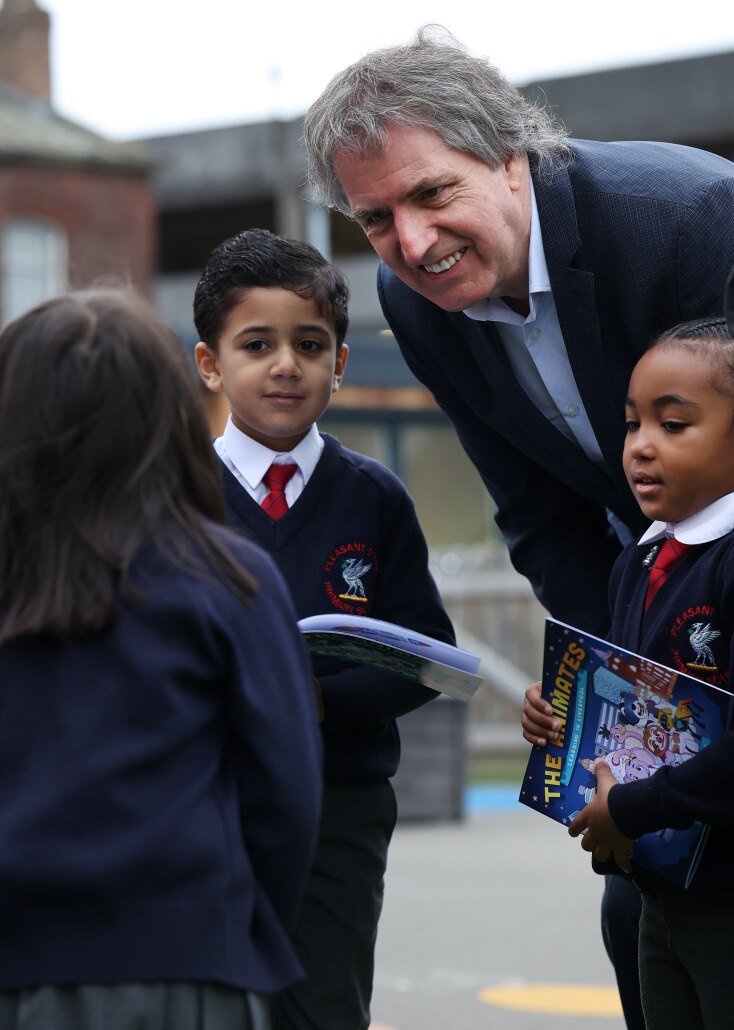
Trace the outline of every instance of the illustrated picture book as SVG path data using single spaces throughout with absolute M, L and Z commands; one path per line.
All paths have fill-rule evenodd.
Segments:
M 385 669 L 417 681 L 428 687 L 464 701 L 470 700 L 483 680 L 477 673 L 481 661 L 478 656 L 446 643 L 394 624 L 364 616 L 330 614 L 313 616 L 300 620 L 298 624 L 310 652 L 315 655 L 333 657 L 346 661 Z
M 666 667 L 555 620 L 546 619 L 542 694 L 563 726 L 558 741 L 543 747 L 533 747 L 521 788 L 520 802 L 567 826 L 592 797 L 596 785 L 591 769 L 596 758 L 603 757 L 620 784 L 651 776 L 663 765 L 680 765 L 722 735 L 730 725 L 733 698 L 728 692 Z M 684 887 L 691 882 L 709 829 L 699 822 L 685 830 L 666 830 L 645 835 L 634 843 L 632 861 Z

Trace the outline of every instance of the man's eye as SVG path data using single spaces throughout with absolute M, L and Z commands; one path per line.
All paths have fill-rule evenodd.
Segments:
M 360 216 L 359 221 L 365 231 L 378 227 L 387 219 L 388 215 L 387 211 L 376 210 Z
M 437 186 L 424 190 L 422 194 L 423 199 L 429 200 L 434 199 L 440 196 L 443 192 L 445 188 L 444 186 Z

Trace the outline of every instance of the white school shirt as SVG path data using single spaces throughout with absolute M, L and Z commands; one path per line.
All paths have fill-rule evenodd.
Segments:
M 235 426 L 230 416 L 227 421 L 222 435 L 214 440 L 214 448 L 226 466 L 255 501 L 260 505 L 269 492 L 263 481 L 263 477 L 273 463 L 280 464 L 296 463 L 297 469 L 285 487 L 285 499 L 290 508 L 297 500 L 314 471 L 322 453 L 324 443 L 314 423 L 305 437 L 289 452 L 274 451 L 249 437 Z
M 719 539 L 734 528 L 734 493 L 728 493 L 686 519 L 677 523 L 653 522 L 638 541 L 639 545 L 653 542 L 663 537 L 673 537 L 681 543 L 691 545 L 704 543 Z

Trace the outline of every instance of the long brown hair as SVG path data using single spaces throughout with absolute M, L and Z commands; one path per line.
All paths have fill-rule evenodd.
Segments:
M 0 639 L 47 631 L 65 637 L 101 628 L 110 621 L 117 591 L 132 599 L 138 594 L 128 578 L 130 562 L 146 541 L 163 536 L 174 560 L 205 576 L 218 578 L 244 600 L 257 589 L 253 579 L 233 560 L 208 521 L 224 522 L 223 502 L 216 464 L 196 384 L 179 341 L 143 299 L 129 291 L 99 290 L 52 299 L 10 323 L 0 336 Z

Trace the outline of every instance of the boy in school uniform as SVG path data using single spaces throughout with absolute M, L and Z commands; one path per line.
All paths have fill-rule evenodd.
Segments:
M 453 644 L 455 636 L 428 568 L 427 547 L 410 497 L 398 479 L 379 462 L 346 449 L 332 436 L 318 433 L 316 424 L 342 380 L 347 360 L 348 287 L 341 273 L 308 244 L 282 238 L 263 230 L 248 230 L 224 242 L 213 252 L 196 289 L 193 317 L 201 340 L 196 349 L 197 368 L 208 389 L 226 394 L 232 413 L 215 448 L 221 460 L 228 518 L 271 554 L 290 587 L 299 618 L 332 612 L 371 616 L 399 624 Z M 435 692 L 394 674 L 318 658 L 313 666 L 322 714 L 325 792 L 317 852 L 296 928 L 295 944 L 307 978 L 280 996 L 275 1013 L 276 1030 L 365 1030 L 369 1025 L 375 941 L 382 900 L 387 851 L 397 814 L 390 779 L 398 767 L 400 746 L 395 719 L 434 698 Z

